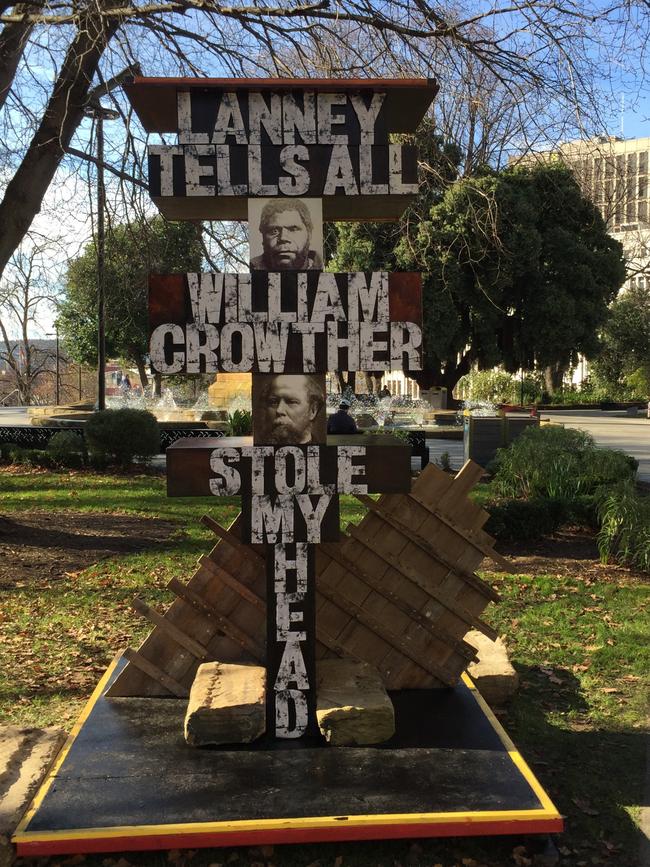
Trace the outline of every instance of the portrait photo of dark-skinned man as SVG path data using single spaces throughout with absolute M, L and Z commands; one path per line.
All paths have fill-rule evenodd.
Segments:
M 324 443 L 326 439 L 325 391 L 324 377 L 319 375 L 295 374 L 261 374 L 254 377 L 252 394 L 254 442 L 260 445 L 282 445 Z
M 251 251 L 251 269 L 275 271 L 282 270 L 319 270 L 323 268 L 322 255 L 322 222 L 319 209 L 315 208 L 309 200 L 295 199 L 260 200 L 261 210 L 257 227 L 252 214 L 249 228 Z

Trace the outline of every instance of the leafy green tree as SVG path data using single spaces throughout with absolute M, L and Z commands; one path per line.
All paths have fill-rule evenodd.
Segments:
M 387 253 L 384 238 L 378 237 L 378 257 L 370 258 L 371 241 L 356 247 L 348 241 L 350 229 L 339 231 L 342 242 L 334 262 L 349 268 L 385 267 L 424 272 L 424 370 L 412 375 L 421 387 L 444 386 L 451 392 L 460 378 L 474 366 L 484 370 L 502 364 L 507 371 L 542 369 L 547 371 L 547 388 L 552 391 L 578 354 L 593 355 L 598 348 L 597 333 L 607 315 L 607 308 L 623 281 L 625 273 L 621 246 L 607 234 L 603 221 L 593 204 L 583 197 L 571 173 L 560 165 L 517 166 L 497 173 L 485 167 L 475 176 L 422 192 L 418 208 L 408 210 L 400 225 L 396 245 Z M 433 203 L 425 215 L 421 205 L 429 197 Z
M 405 250 L 414 242 L 420 224 L 428 218 L 431 208 L 442 200 L 445 191 L 458 177 L 462 154 L 456 145 L 447 142 L 434 132 L 433 123 L 430 119 L 425 119 L 419 129 L 416 140 L 419 148 L 419 163 L 422 180 L 416 200 L 406 211 L 399 222 L 367 222 L 326 224 L 325 252 L 329 270 L 338 271 L 357 270 L 361 271 L 384 270 L 392 271 L 400 270 L 398 255 L 402 238 L 407 237 Z M 347 384 L 355 388 L 355 375 L 351 371 L 347 376 Z M 346 388 L 342 373 L 338 373 L 341 390 Z
M 605 381 L 614 391 L 629 385 L 639 393 L 650 397 L 650 287 L 633 286 L 627 289 L 611 305 L 609 318 L 606 322 L 601 335 L 601 350 L 593 365 L 598 378 Z
M 143 389 L 149 384 L 145 364 L 148 349 L 148 276 L 149 272 L 168 273 L 200 269 L 202 253 L 196 225 L 188 222 L 174 223 L 156 217 L 113 227 L 106 235 L 105 274 L 105 332 L 107 356 L 124 358 L 137 366 Z M 70 263 L 65 280 L 65 298 L 61 304 L 58 322 L 67 350 L 77 362 L 92 365 L 97 365 L 97 250 L 94 242 L 87 245 L 81 256 Z

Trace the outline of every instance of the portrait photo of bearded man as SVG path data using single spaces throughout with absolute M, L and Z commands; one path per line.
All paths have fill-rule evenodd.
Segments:
M 260 445 L 280 445 L 324 443 L 326 439 L 326 424 L 324 378 L 318 375 L 298 374 L 261 374 L 253 378 L 253 396 L 252 394 L 254 442 Z
M 309 201 L 298 199 L 271 199 L 266 201 L 262 208 L 259 220 L 259 236 L 255 231 L 253 220 L 249 226 L 251 250 L 251 269 L 275 271 L 282 270 L 319 270 L 323 269 L 322 254 L 322 225 L 315 225 L 315 214 L 311 214 Z M 263 251 L 260 255 L 253 255 L 261 247 Z

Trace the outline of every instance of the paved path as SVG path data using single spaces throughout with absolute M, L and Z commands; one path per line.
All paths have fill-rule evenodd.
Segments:
M 627 417 L 619 412 L 605 412 L 592 410 L 569 412 L 541 411 L 540 416 L 573 428 L 577 428 L 590 432 L 599 446 L 620 449 L 633 456 L 639 461 L 637 479 L 650 483 L 650 420 L 640 414 L 635 418 Z
M 0 426 L 13 425 L 25 425 L 30 423 L 27 415 L 27 408 L 23 407 L 0 407 Z
M 598 446 L 620 449 L 633 456 L 639 461 L 637 479 L 650 483 L 650 420 L 640 415 L 636 418 L 630 418 L 619 412 L 585 411 L 572 412 L 552 411 L 544 411 L 540 413 L 541 418 L 570 427 L 584 430 L 591 433 Z M 431 439 L 427 441 L 431 460 L 438 462 L 444 451 L 448 453 L 452 469 L 459 469 L 463 462 L 463 442 L 458 440 Z

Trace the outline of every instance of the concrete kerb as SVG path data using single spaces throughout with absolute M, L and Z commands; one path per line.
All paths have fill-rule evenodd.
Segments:
M 0 867 L 8 867 L 14 862 L 15 850 L 11 843 L 11 837 L 42 781 L 55 759 L 66 739 L 66 733 L 59 729 L 53 728 L 38 729 L 15 726 L 0 727 Z

